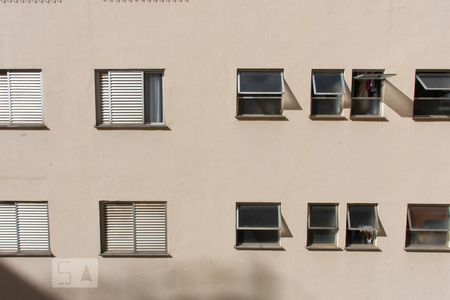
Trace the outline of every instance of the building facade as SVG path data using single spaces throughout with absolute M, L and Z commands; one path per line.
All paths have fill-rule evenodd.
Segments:
M 3 227 L 0 236 L 14 250 L 0 258 L 1 299 L 206 299 L 211 300 L 336 299 L 449 299 L 450 293 L 444 286 L 450 279 L 448 205 L 447 178 L 450 174 L 450 159 L 446 155 L 450 146 L 445 94 L 449 68 L 450 41 L 445 38 L 449 27 L 450 3 L 444 0 L 316 1 L 294 0 L 154 0 L 140 1 L 78 0 L 42 1 L 0 0 L 0 122 L 4 122 L 0 130 L 0 196 Z M 52 261 L 63 258 L 96 259 L 98 264 L 98 288 L 60 288 L 52 286 Z M 380 83 L 379 94 L 358 95 L 357 86 L 367 90 Z M 332 103 L 318 107 L 314 97 L 332 99 Z M 323 73 L 341 81 L 331 89 Z M 281 80 L 266 89 L 264 84 L 276 78 Z M 426 104 L 417 107 L 422 95 Z M 359 105 L 358 96 L 368 103 Z M 419 88 L 431 93 L 419 94 Z

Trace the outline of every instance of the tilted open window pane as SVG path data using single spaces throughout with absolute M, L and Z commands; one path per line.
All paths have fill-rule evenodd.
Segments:
M 240 205 L 238 213 L 238 227 L 255 227 L 278 228 L 279 226 L 279 205 Z
M 349 206 L 348 211 L 348 219 L 349 229 L 355 230 L 362 229 L 376 229 L 378 226 L 376 210 L 376 206 L 353 205 L 354 206 Z
M 275 72 L 247 72 L 243 71 L 238 73 L 238 93 L 255 94 L 282 94 L 284 91 L 283 77 L 282 72 L 277 71 Z
M 353 71 L 352 96 L 351 116 L 380 116 L 382 112 L 381 109 L 383 93 L 384 75 L 382 71 Z
M 338 224 L 337 223 L 337 205 L 313 205 L 313 204 L 309 206 L 309 228 L 337 228 Z
M 423 74 L 417 74 L 416 77 L 418 81 L 423 87 L 426 90 L 443 90 L 450 91 L 450 73 L 425 73 Z
M 410 230 L 439 230 L 448 231 L 450 230 L 449 223 L 449 206 L 409 206 L 409 224 Z
M 342 72 L 317 72 L 312 75 L 313 92 L 313 96 L 328 95 L 343 95 L 345 92 L 345 87 L 344 80 Z

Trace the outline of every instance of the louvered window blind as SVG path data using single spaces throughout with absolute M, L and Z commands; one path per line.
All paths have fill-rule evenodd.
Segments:
M 102 252 L 106 254 L 167 254 L 166 219 L 166 204 L 158 202 L 114 202 L 112 203 L 102 203 L 102 224 L 103 228 L 102 233 Z
M 98 108 L 97 121 L 98 125 L 123 125 L 130 124 L 134 125 L 155 124 L 163 124 L 163 110 L 162 79 L 163 75 L 161 71 L 123 70 L 117 71 L 97 71 L 97 83 L 98 89 L 97 93 Z
M 17 125 L 34 125 L 43 123 L 43 103 L 42 80 L 42 75 L 40 71 L 0 71 L 0 126 Z
M 49 235 L 48 207 L 46 202 L 0 202 L 0 254 L 24 254 L 32 252 L 50 254 Z

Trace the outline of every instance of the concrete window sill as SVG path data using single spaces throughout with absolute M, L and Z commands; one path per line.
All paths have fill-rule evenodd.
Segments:
M 236 244 L 235 249 L 240 250 L 267 250 L 284 251 L 285 249 L 278 244 L 243 244 L 241 245 L 237 245 Z
M 305 247 L 307 248 L 305 249 L 312 251 L 342 251 L 342 248 L 339 247 L 335 245 L 310 245 Z
M 136 252 L 131 253 L 123 252 L 103 252 L 105 253 L 100 253 L 100 256 L 105 257 L 112 257 L 112 258 L 116 257 L 120 258 L 120 257 L 124 258 L 128 257 L 153 258 L 159 258 L 157 257 L 164 258 L 170 258 L 172 257 L 169 253 L 165 252 L 160 252 L 156 253 L 146 252 L 134 253 Z
M 238 115 L 237 114 L 236 119 L 241 120 L 253 121 L 258 120 L 265 120 L 282 121 L 286 121 L 288 120 L 285 116 L 281 115 Z
M 141 125 L 137 124 L 132 124 L 128 125 L 124 124 L 117 125 L 117 124 L 112 125 L 100 124 L 102 125 L 97 125 L 94 127 L 100 130 L 171 130 L 168 126 L 163 124 L 159 125 L 153 124 L 143 124 Z
M 308 117 L 312 120 L 327 121 L 344 121 L 348 119 L 344 116 L 340 115 L 310 115 L 310 117 Z
M 381 252 L 381 249 L 374 245 L 351 245 L 344 248 L 346 249 L 344 250 L 349 251 L 360 251 L 377 252 Z

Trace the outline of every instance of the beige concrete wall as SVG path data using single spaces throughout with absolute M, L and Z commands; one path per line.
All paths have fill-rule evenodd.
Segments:
M 450 41 L 448 37 L 450 2 L 443 0 L 340 0 L 307 1 L 303 0 L 191 0 L 183 2 L 112 3 L 99 0 L 63 0 L 62 4 L 0 4 L 0 68 L 42 68 L 43 74 L 47 131 L 0 130 L 0 200 L 49 200 L 51 247 L 55 256 L 97 258 L 100 250 L 98 201 L 103 200 L 160 200 L 168 202 L 168 242 L 171 258 L 99 258 L 100 280 L 98 289 L 52 289 L 51 284 L 51 258 L 0 258 L 2 299 L 205 299 L 211 300 L 339 299 L 449 299 L 450 259 L 446 253 L 406 253 L 404 247 L 407 203 L 449 203 L 448 180 L 450 173 L 450 122 L 417 122 L 409 118 L 413 97 L 415 69 L 450 69 Z M 94 73 L 95 68 L 165 68 L 165 115 L 170 131 L 95 130 Z M 389 122 L 310 121 L 310 73 L 313 68 L 346 69 L 345 78 L 350 86 L 352 68 L 380 68 L 399 75 L 389 79 L 384 113 Z M 340 221 L 339 246 L 345 245 L 345 203 L 358 202 L 378 203 L 380 218 L 388 236 L 377 239 L 381 252 L 312 252 L 305 249 L 307 202 L 339 202 Z M 286 121 L 240 121 L 235 118 L 236 72 L 237 68 L 284 68 L 286 83 L 291 91 L 287 97 Z M 283 216 L 294 237 L 280 240 L 285 251 L 235 251 L 235 203 L 241 201 L 269 201 L 281 203 Z

